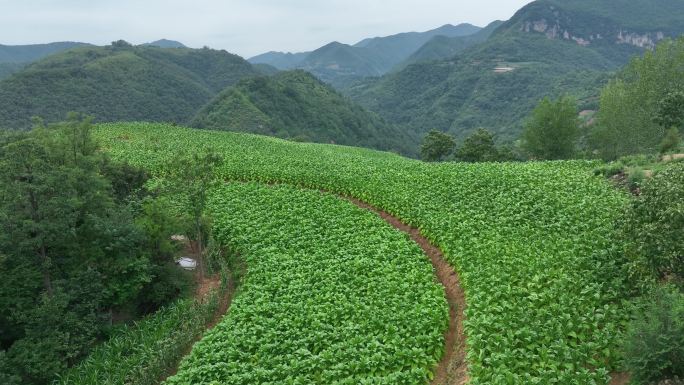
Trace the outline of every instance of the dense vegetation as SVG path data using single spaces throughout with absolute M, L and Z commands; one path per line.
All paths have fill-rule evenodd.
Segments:
M 338 42 L 332 42 L 311 52 L 293 54 L 289 53 L 271 52 L 254 57 L 248 60 L 253 63 L 263 63 L 272 65 L 282 70 L 295 69 L 303 69 L 312 73 L 321 79 L 337 87 L 344 87 L 364 77 L 383 75 L 405 60 L 423 45 L 436 36 L 452 37 L 472 35 L 481 29 L 469 24 L 461 24 L 456 26 L 446 25 L 430 31 L 405 33 L 384 37 L 368 38 L 354 45 L 343 44 Z
M 225 52 L 206 49 L 197 50 L 185 49 L 162 49 L 154 47 L 134 47 L 124 42 L 118 42 L 112 46 L 79 48 L 51 56 L 31 65 L 7 79 L 0 81 L 0 127 L 13 129 L 30 127 L 32 116 L 39 116 L 50 122 L 63 120 L 68 112 L 75 111 L 92 115 L 100 121 L 130 121 L 139 120 L 187 123 L 198 110 L 220 91 L 246 77 L 258 75 L 257 71 L 248 63 L 239 57 Z
M 389 154 L 360 149 L 287 142 L 276 139 L 144 124 L 132 125 L 102 125 L 98 132 L 112 156 L 144 166 L 156 175 L 166 175 L 170 158 L 180 149 L 194 151 L 209 144 L 227 157 L 216 173 L 223 179 L 273 182 L 277 181 L 355 196 L 399 217 L 406 223 L 416 226 L 441 249 L 460 273 L 468 300 L 466 330 L 471 380 L 472 384 L 536 383 L 605 383 L 616 358 L 620 323 L 625 318 L 620 302 L 624 292 L 623 274 L 608 252 L 615 246 L 612 228 L 627 198 L 600 178 L 591 176 L 592 163 L 574 162 L 504 164 L 426 164 Z
M 249 273 L 228 315 L 195 346 L 190 356 L 184 360 L 177 375 L 167 380 L 168 385 L 225 383 L 238 384 L 283 383 L 329 384 L 424 384 L 444 350 L 443 333 L 447 326 L 448 310 L 442 287 L 434 281 L 431 264 L 415 243 L 373 214 L 331 195 L 284 186 L 268 187 L 252 184 L 233 184 L 216 190 L 210 209 L 217 240 L 244 257 L 249 267 Z
M 0 284 L 0 331 L 0 376 L 6 383 L 45 384 L 87 355 L 89 351 L 111 331 L 114 322 L 138 317 L 174 300 L 190 286 L 189 277 L 174 265 L 175 245 L 170 244 L 169 235 L 183 231 L 184 226 L 169 217 L 170 213 L 142 188 L 148 176 L 144 171 L 123 163 L 114 162 L 98 151 L 98 143 L 92 139 L 90 121 L 74 116 L 66 123 L 48 127 L 40 125 L 29 132 L 0 132 L 0 271 L 3 278 Z
M 436 60 L 449 59 L 464 51 L 467 48 L 479 43 L 486 41 L 489 37 L 503 22 L 501 21 L 494 21 L 482 29 L 470 35 L 450 37 L 443 35 L 438 35 L 429 40 L 395 68 L 395 70 L 400 70 L 411 64 Z
M 346 90 L 356 101 L 406 130 L 415 130 L 424 133 L 432 129 L 450 132 L 458 137 L 463 137 L 476 128 L 485 127 L 496 134 L 499 141 L 514 141 L 521 132 L 524 120 L 539 100 L 546 96 L 555 98 L 567 93 L 579 100 L 581 109 L 596 110 L 599 91 L 610 73 L 626 63 L 632 55 L 644 52 L 644 48 L 616 43 L 620 29 L 642 35 L 648 33 L 654 45 L 658 39 L 658 31 L 669 37 L 677 36 L 684 31 L 682 10 L 680 2 L 671 0 L 660 1 L 662 7 L 654 6 L 650 1 L 624 2 L 601 1 L 590 7 L 583 7 L 587 1 L 537 1 L 523 8 L 509 21 L 498 28 L 487 41 L 466 49 L 453 58 L 411 65 L 400 71 L 378 79 L 357 83 Z M 563 35 L 566 30 L 575 37 L 591 41 L 590 45 L 581 45 Z M 542 22 L 538 28 L 544 27 L 544 34 L 533 30 L 534 22 Z M 610 18 L 610 23 L 606 28 L 605 14 L 619 15 Z M 648 10 L 635 17 L 635 9 Z M 596 35 L 603 35 L 604 39 L 596 40 Z M 644 23 L 653 25 L 644 29 Z
M 654 52 L 648 52 L 642 57 L 636 57 L 623 69 L 617 78 L 611 81 L 601 94 L 600 109 L 598 113 L 598 124 L 591 130 L 591 145 L 604 159 L 613 160 L 622 156 L 643 153 L 665 152 L 676 149 L 678 138 L 684 131 L 684 94 L 684 37 L 676 40 L 667 40 L 658 45 Z M 669 129 L 676 138 L 667 139 Z
M 414 156 L 413 139 L 385 122 L 374 114 L 367 111 L 345 98 L 330 87 L 304 71 L 288 71 L 269 77 L 263 77 L 245 80 L 221 93 L 198 113 L 192 121 L 192 125 L 201 128 L 247 132 L 305 141 L 362 146 L 395 151 Z
M 182 300 L 171 306 L 162 309 L 147 318 L 118 330 L 108 341 L 94 349 L 91 354 L 74 368 L 59 376 L 59 385 L 156 385 L 180 360 L 199 336 L 204 333 L 207 323 L 214 316 L 219 304 L 219 292 L 215 291 L 202 300 Z

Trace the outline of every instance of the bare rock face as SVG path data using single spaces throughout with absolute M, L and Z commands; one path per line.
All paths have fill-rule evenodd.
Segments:
M 575 15 L 566 13 L 553 6 L 538 4 L 533 10 L 520 24 L 520 30 L 527 33 L 537 33 L 544 34 L 547 38 L 572 41 L 581 46 L 588 46 L 600 42 L 630 45 L 644 49 L 652 49 L 662 40 L 666 38 L 666 34 L 661 31 L 634 31 L 604 19 L 596 19 L 589 21 L 583 20 Z

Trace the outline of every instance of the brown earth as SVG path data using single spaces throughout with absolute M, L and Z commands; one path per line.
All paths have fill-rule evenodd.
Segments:
M 631 377 L 629 373 L 625 373 L 623 372 L 621 373 L 612 373 L 611 375 L 611 379 L 609 383 L 609 385 L 626 385 L 630 383 Z
M 361 201 L 351 198 L 346 198 L 357 206 L 374 212 L 391 225 L 397 229 L 408 234 L 412 240 L 418 244 L 430 259 L 434 268 L 437 280 L 443 285 L 449 306 L 449 327 L 445 334 L 445 352 L 434 373 L 434 377 L 430 384 L 435 385 L 460 385 L 467 384 L 469 379 L 466 358 L 466 341 L 463 323 L 466 304 L 465 293 L 460 283 L 460 279 L 457 273 L 445 259 L 443 253 L 421 234 L 419 230 L 403 223 L 397 218 L 383 211 L 377 209 Z

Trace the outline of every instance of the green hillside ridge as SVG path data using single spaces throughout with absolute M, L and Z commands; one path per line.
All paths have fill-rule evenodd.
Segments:
M 293 69 L 304 69 L 314 74 L 322 80 L 338 87 L 343 87 L 362 78 L 370 76 L 381 76 L 405 60 L 418 49 L 435 36 L 443 36 L 450 37 L 467 36 L 477 33 L 482 28 L 467 24 L 460 24 L 456 26 L 447 25 L 425 32 L 411 32 L 382 37 L 369 38 L 352 45 L 335 42 L 330 43 L 311 52 L 295 53 L 271 52 L 253 57 L 248 60 L 254 64 L 259 63 L 270 64 L 282 70 Z
M 161 48 L 188 48 L 188 47 L 181 43 L 177 41 L 165 39 L 161 39 L 156 41 L 142 44 L 142 46 L 151 46 Z
M 501 21 L 494 21 L 474 34 L 465 36 L 450 37 L 443 35 L 436 36 L 431 39 L 395 68 L 395 70 L 400 70 L 411 64 L 421 62 L 451 58 L 462 52 L 467 48 L 479 43 L 486 41 L 495 30 L 505 22 Z
M 580 31 L 588 36 L 604 33 L 604 24 L 598 23 L 604 13 L 621 14 L 623 2 L 599 1 L 600 5 L 582 8 L 586 1 L 551 2 L 542 0 L 530 4 L 519 11 L 512 19 L 496 29 L 487 41 L 466 49 L 454 58 L 411 65 L 400 71 L 378 79 L 371 79 L 354 85 L 344 91 L 370 110 L 377 112 L 390 122 L 420 134 L 435 128 L 463 137 L 479 127 L 484 127 L 498 134 L 498 141 L 511 141 L 518 137 L 525 119 L 539 100 L 546 96 L 573 95 L 579 99 L 581 109 L 595 109 L 600 88 L 614 71 L 626 63 L 631 56 L 645 51 L 649 47 L 645 43 L 641 46 L 603 39 L 591 44 L 581 44 L 571 38 L 565 39 L 562 30 L 560 37 L 549 34 L 549 27 L 543 32 L 534 31 L 534 21 L 550 19 L 550 15 L 566 22 L 567 30 Z M 663 20 L 671 20 L 671 13 L 682 13 L 671 6 L 653 9 L 652 2 L 641 0 L 627 9 L 649 8 L 642 15 L 654 20 L 655 27 Z M 625 22 L 623 29 L 644 35 L 647 31 L 638 31 L 637 27 L 651 22 L 645 18 L 636 23 L 629 22 L 631 17 L 622 15 L 611 18 L 618 27 L 620 22 Z M 684 32 L 677 24 L 667 22 L 673 29 L 669 33 L 673 35 Z M 586 28 L 593 27 L 597 32 L 591 32 Z M 684 15 L 675 19 L 684 21 Z M 671 5 L 678 2 L 663 1 Z
M 376 115 L 363 109 L 341 95 L 331 87 L 323 83 L 307 72 L 296 70 L 280 73 L 271 77 L 263 77 L 244 80 L 222 92 L 196 115 L 192 122 L 193 126 L 200 128 L 246 132 L 314 142 L 361 146 L 386 150 L 393 150 L 415 157 L 414 139 L 391 126 Z
M 155 47 L 133 47 L 127 44 L 114 46 L 78 48 L 46 58 L 0 82 L 0 127 L 17 129 L 30 127 L 32 116 L 39 116 L 48 121 L 60 121 L 71 110 L 95 116 L 98 121 L 125 121 L 144 120 L 149 121 L 188 122 L 197 111 L 220 91 L 244 78 L 260 74 L 250 64 L 238 56 L 226 52 L 207 49 L 163 49 Z
M 54 42 L 56 43 L 25 45 L 17 45 L 13 46 L 0 44 L 0 80 L 9 77 L 10 75 L 19 71 L 29 64 L 36 61 L 53 54 L 65 51 L 75 47 L 90 45 L 85 43 L 71 42 Z

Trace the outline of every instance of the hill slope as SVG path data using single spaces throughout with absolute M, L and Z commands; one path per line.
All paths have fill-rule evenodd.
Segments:
M 164 39 L 161 39 L 156 41 L 148 43 L 142 44 L 142 46 L 150 46 L 162 48 L 188 48 L 183 44 L 177 41 Z
M 29 128 L 31 116 L 39 116 L 49 121 L 61 120 L 69 110 L 94 115 L 98 121 L 131 121 L 136 120 L 186 122 L 218 92 L 246 77 L 258 75 L 257 71 L 247 62 L 241 58 L 223 51 L 182 49 L 162 49 L 154 47 L 135 47 L 126 45 L 116 46 L 79 48 L 49 57 L 31 65 L 7 79 L 0 81 L 0 127 L 13 128 Z
M 522 9 L 510 20 L 495 30 L 487 41 L 464 50 L 456 58 L 411 65 L 399 72 L 357 85 L 348 91 L 352 97 L 368 108 L 379 113 L 389 121 L 405 128 L 424 132 L 433 128 L 450 131 L 460 137 L 481 126 L 498 133 L 501 140 L 516 139 L 522 128 L 522 122 L 541 97 L 570 93 L 579 98 L 583 108 L 595 108 L 598 91 L 610 72 L 625 64 L 631 55 L 640 53 L 662 38 L 684 33 L 684 9 L 681 0 L 658 0 L 660 7 L 654 7 L 653 2 L 645 0 L 632 1 L 628 7 L 626 1 L 542 0 L 530 4 Z M 629 12 L 636 9 L 644 9 L 643 18 L 636 18 Z M 645 25 L 653 25 L 648 29 L 640 29 Z
M 495 30 L 505 22 L 502 21 L 495 21 L 490 24 L 476 33 L 466 36 L 462 36 L 450 37 L 442 35 L 435 36 L 422 46 L 394 69 L 399 70 L 411 64 L 420 62 L 429 61 L 452 58 L 466 49 L 479 43 L 486 41 Z
M 300 70 L 280 73 L 271 77 L 247 79 L 225 90 L 199 112 L 193 120 L 192 125 L 201 128 L 247 132 L 314 142 L 344 144 L 399 151 L 409 155 L 415 155 L 411 147 L 411 138 L 395 129 L 377 116 L 356 105 L 310 74 Z
M 85 43 L 71 42 L 56 42 L 47 44 L 23 45 L 10 46 L 0 44 L 0 80 L 3 79 L 20 70 L 29 64 L 36 61 L 53 54 L 64 51 L 76 47 L 90 45 Z
M 337 86 L 342 86 L 364 77 L 371 76 L 380 76 L 388 72 L 398 64 L 405 60 L 413 53 L 432 38 L 436 36 L 454 37 L 471 35 L 478 32 L 481 28 L 468 24 L 461 24 L 456 26 L 447 25 L 425 32 L 415 32 L 403 33 L 390 36 L 365 39 L 354 45 L 349 45 L 336 42 L 330 43 L 314 51 L 294 54 L 290 53 L 271 52 L 253 57 L 248 60 L 252 63 L 270 64 L 280 69 L 304 69 L 314 74 L 323 80 Z

